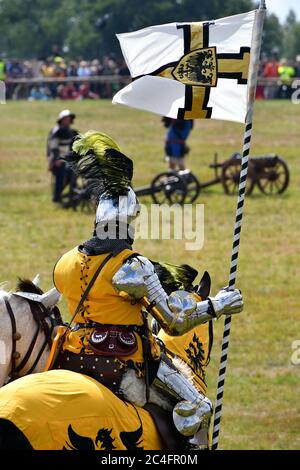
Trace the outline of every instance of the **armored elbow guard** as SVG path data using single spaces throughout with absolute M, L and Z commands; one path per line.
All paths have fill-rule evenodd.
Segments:
M 130 259 L 117 271 L 113 277 L 112 282 L 114 286 L 119 292 L 123 291 L 136 300 L 144 300 L 144 305 L 153 307 L 151 312 L 160 325 L 168 334 L 176 336 L 182 335 L 197 325 L 213 318 L 213 315 L 207 313 L 210 309 L 210 303 L 207 301 L 197 303 L 193 295 L 185 291 L 175 291 L 169 297 L 164 290 L 152 264 L 148 259 L 141 256 L 137 256 Z

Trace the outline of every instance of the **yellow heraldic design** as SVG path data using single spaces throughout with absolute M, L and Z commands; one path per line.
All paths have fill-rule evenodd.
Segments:
M 193 374 L 193 377 L 199 389 L 203 394 L 207 394 L 207 387 L 205 374 L 210 358 L 210 352 L 212 348 L 213 338 L 213 331 L 212 322 L 207 322 L 194 328 L 186 334 L 176 337 L 168 335 L 165 331 L 161 329 L 158 336 L 168 350 L 173 354 L 185 362 L 190 368 Z M 193 294 L 197 302 L 202 300 L 200 296 Z
M 209 48 L 205 49 L 201 49 L 193 51 L 183 57 L 175 68 L 172 73 L 175 79 L 182 82 L 183 84 L 197 86 L 216 86 L 217 82 L 217 67 L 216 48 Z
M 250 59 L 250 47 L 240 47 L 240 53 L 233 53 L 217 54 L 215 47 L 209 47 L 209 23 L 191 23 L 191 24 L 176 26 L 184 29 L 184 56 L 176 63 L 168 64 L 150 75 L 159 76 L 170 79 L 176 80 L 186 85 L 185 104 L 185 108 L 178 111 L 178 119 L 207 119 L 211 117 L 212 108 L 207 107 L 210 94 L 210 89 L 217 86 L 219 78 L 236 79 L 238 84 L 247 84 L 248 78 Z
M 125 450 L 156 450 L 163 449 L 163 444 L 156 427 L 149 413 L 143 409 L 125 402 L 116 397 L 109 389 L 90 377 L 67 370 L 54 370 L 30 375 L 17 380 L 5 386 L 0 389 L 0 418 L 9 420 L 13 423 L 22 431 L 34 450 L 98 450 L 102 451 Z

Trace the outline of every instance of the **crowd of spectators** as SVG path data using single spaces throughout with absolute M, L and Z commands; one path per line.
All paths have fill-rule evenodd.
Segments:
M 70 100 L 90 98 L 89 99 L 109 98 L 124 84 L 121 78 L 130 75 L 125 62 L 112 56 L 105 56 L 101 59 L 85 60 L 81 58 L 75 61 L 64 58 L 59 52 L 44 60 L 5 60 L 0 58 L 0 80 L 7 81 L 7 99 L 14 99 L 44 100 L 55 99 Z M 300 54 L 295 61 L 279 60 L 276 56 L 262 59 L 260 69 L 260 80 L 258 88 L 258 97 L 262 99 L 269 99 L 290 98 L 292 91 L 292 83 L 295 78 L 300 76 Z M 113 77 L 107 81 L 103 80 L 91 80 L 92 77 L 104 77 L 102 76 Z M 34 79 L 34 82 L 26 83 L 21 79 Z M 11 78 L 21 82 L 12 84 Z
M 259 97 L 263 99 L 290 99 L 292 92 L 293 94 L 292 84 L 295 78 L 300 78 L 300 56 L 299 54 L 293 62 L 283 58 L 280 61 L 275 54 L 272 58 L 266 58 L 261 61 L 259 74 L 262 80 L 258 90 Z
M 120 77 L 129 76 L 129 72 L 124 60 L 118 60 L 111 56 L 104 56 L 101 60 L 97 59 L 88 61 L 81 58 L 78 61 L 66 60 L 62 55 L 58 54 L 43 60 L 5 60 L 0 58 L 0 80 L 7 81 L 7 98 L 17 99 L 26 97 L 30 100 L 69 99 L 82 99 L 87 98 L 94 99 L 111 97 L 120 87 Z M 115 77 L 107 82 L 91 81 L 90 78 L 104 76 Z M 36 81 L 27 86 L 23 79 L 33 79 Z M 19 83 L 14 83 L 10 80 L 19 81 Z

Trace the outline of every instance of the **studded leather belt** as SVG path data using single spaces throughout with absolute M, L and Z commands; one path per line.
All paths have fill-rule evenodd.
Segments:
M 65 369 L 84 374 L 98 381 L 108 388 L 114 393 L 119 396 L 123 396 L 120 390 L 120 385 L 125 371 L 120 366 L 113 356 L 90 355 L 82 354 L 76 354 L 66 351 L 59 354 L 54 369 Z

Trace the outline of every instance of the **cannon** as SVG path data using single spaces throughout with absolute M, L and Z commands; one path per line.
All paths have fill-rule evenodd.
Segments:
M 87 182 L 83 178 L 74 176 L 70 182 L 64 189 L 61 198 L 61 204 L 63 208 L 67 209 L 71 208 L 76 211 L 78 208 L 83 212 L 90 213 L 96 210 L 96 203 L 91 199 L 90 192 L 88 189 Z
M 235 153 L 228 159 L 222 162 L 218 162 L 218 155 L 215 153 L 214 162 L 208 166 L 214 170 L 214 178 L 205 182 L 201 182 L 194 173 L 189 170 L 179 171 L 165 171 L 155 176 L 150 184 L 142 187 L 134 188 L 138 197 L 150 196 L 155 204 L 191 204 L 196 201 L 202 190 L 213 185 L 219 184 L 223 185 L 224 193 L 228 195 L 236 195 L 238 190 L 241 164 L 241 154 Z M 249 163 L 248 176 L 246 190 L 247 195 L 251 195 L 256 185 L 262 194 L 269 196 L 283 194 L 289 186 L 290 176 L 289 170 L 287 164 L 280 156 L 271 154 L 264 156 L 250 158 Z M 74 179 L 73 183 L 66 188 L 62 197 L 62 204 L 64 208 L 80 209 L 86 212 L 92 212 L 95 208 L 95 203 L 90 198 L 89 192 L 85 181 L 78 177 Z
M 280 157 L 276 155 L 269 155 L 261 157 L 252 157 L 249 161 L 248 177 L 246 191 L 249 196 L 253 191 L 256 185 L 262 194 L 268 195 L 283 194 L 288 187 L 290 179 L 290 175 L 288 167 L 285 161 Z M 236 157 L 228 160 L 221 165 L 221 180 L 225 193 L 231 195 L 236 193 L 238 188 L 241 162 L 241 158 Z
M 175 171 L 161 173 L 154 178 L 150 185 L 135 190 L 138 196 L 143 196 L 150 195 L 155 203 L 161 204 L 166 203 L 174 204 L 193 203 L 198 197 L 201 191 L 206 188 L 218 184 L 222 184 L 225 194 L 230 195 L 235 195 L 238 189 L 241 163 L 241 155 L 236 153 L 230 158 L 222 162 L 218 162 L 218 155 L 215 154 L 214 161 L 210 166 L 214 171 L 214 178 L 206 182 L 202 182 L 189 170 L 174 172 Z M 288 167 L 285 161 L 280 157 L 276 155 L 268 155 L 266 156 L 250 158 L 249 163 L 248 177 L 246 190 L 248 195 L 251 195 L 256 185 L 262 193 L 266 195 L 283 194 L 289 184 L 290 176 Z

